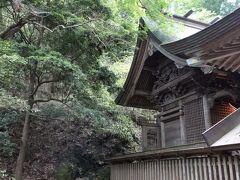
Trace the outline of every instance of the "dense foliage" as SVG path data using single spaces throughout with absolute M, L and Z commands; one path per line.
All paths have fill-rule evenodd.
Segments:
M 114 100 L 123 84 L 131 62 L 138 33 L 144 36 L 145 32 L 138 32 L 138 23 L 140 16 L 147 16 L 156 20 L 165 31 L 169 31 L 170 26 L 165 17 L 165 13 L 185 14 L 189 9 L 196 9 L 196 19 L 212 20 L 217 15 L 225 15 L 235 9 L 239 4 L 238 0 L 234 3 L 223 0 L 215 1 L 208 1 L 176 0 L 171 2 L 164 0 L 119 0 L 113 1 L 103 0 L 3 0 L 0 3 L 0 151 L 0 178 L 7 178 L 13 176 L 17 158 L 17 180 L 20 180 L 23 164 L 25 170 L 24 179 L 61 179 L 68 180 L 83 176 L 94 177 L 98 179 L 109 179 L 109 170 L 103 160 L 108 156 L 137 150 L 139 141 L 139 130 L 132 120 L 141 114 L 138 110 L 134 111 L 116 106 Z

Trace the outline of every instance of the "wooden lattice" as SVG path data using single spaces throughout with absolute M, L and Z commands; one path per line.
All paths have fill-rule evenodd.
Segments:
M 158 147 L 157 146 L 158 141 L 157 137 L 158 133 L 157 134 L 157 129 L 148 129 L 147 134 L 147 146 L 149 149 L 154 148 Z
M 184 105 L 184 111 L 185 127 L 187 144 L 190 144 L 198 142 L 203 141 L 202 134 L 204 132 L 205 128 L 204 117 L 203 108 L 203 104 L 202 99 L 196 99 Z
M 160 137 L 160 128 L 156 126 L 152 126 L 148 125 L 150 126 L 145 126 L 141 127 L 143 128 L 142 134 L 143 148 L 144 152 L 145 150 L 149 150 L 159 148 L 161 147 L 160 140 L 161 142 Z

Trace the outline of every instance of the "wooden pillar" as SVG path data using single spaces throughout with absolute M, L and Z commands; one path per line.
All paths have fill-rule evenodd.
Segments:
M 204 95 L 203 98 L 203 108 L 204 116 L 205 128 L 206 130 L 210 128 L 211 126 L 211 120 L 210 107 L 208 101 L 207 95 Z
M 146 151 L 147 149 L 147 131 L 146 126 L 142 125 L 142 147 L 143 151 Z
M 182 102 L 180 99 L 179 104 L 180 110 L 179 108 L 180 116 L 179 117 L 180 121 L 181 139 L 182 144 L 186 144 L 186 139 L 185 126 L 184 117 L 182 107 Z
M 161 136 L 162 148 L 166 147 L 165 146 L 165 129 L 164 124 L 161 120 L 160 125 L 161 123 Z

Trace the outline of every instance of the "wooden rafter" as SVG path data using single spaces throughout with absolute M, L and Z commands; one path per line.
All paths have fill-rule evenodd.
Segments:
M 144 70 L 148 71 L 153 73 L 154 72 L 157 70 L 153 67 L 148 66 L 144 66 L 143 69 Z
M 235 66 L 233 65 L 237 65 L 235 64 L 239 61 L 239 57 L 237 58 L 236 58 L 231 61 L 230 61 L 228 65 L 223 68 L 227 71 L 233 68 Z
M 210 62 L 214 62 L 212 61 L 217 60 L 223 58 L 232 56 L 238 54 L 240 54 L 240 50 L 236 51 L 235 49 L 233 50 L 231 50 L 227 52 L 219 52 L 214 54 L 214 55 L 202 57 L 202 60 L 203 58 L 206 62 L 206 63 Z
M 219 69 L 221 69 L 234 59 L 237 57 L 233 55 L 233 56 L 228 57 L 219 67 Z
M 237 60 L 237 62 L 233 68 L 232 71 L 233 72 L 237 71 L 240 67 L 240 55 Z

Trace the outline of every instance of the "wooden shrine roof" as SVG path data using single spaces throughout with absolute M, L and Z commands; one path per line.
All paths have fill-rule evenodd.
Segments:
M 200 69 L 205 73 L 210 73 L 218 69 L 224 71 L 235 73 L 240 73 L 240 16 L 240 9 L 238 9 L 222 19 L 211 25 L 198 22 L 183 17 L 175 16 L 177 20 L 181 21 L 186 25 L 191 25 L 191 26 L 199 29 L 200 31 L 182 39 L 173 42 L 163 43 L 162 39 L 149 30 L 148 37 L 144 39 L 138 38 L 137 46 L 132 64 L 126 81 L 123 89 L 116 99 L 116 103 L 120 105 L 153 109 L 154 105 L 146 98 L 151 95 L 152 91 L 151 87 L 154 82 L 154 78 L 150 75 L 156 68 L 160 64 L 169 61 L 175 63 L 177 67 L 181 67 L 188 66 Z M 142 19 L 140 24 L 145 25 Z

